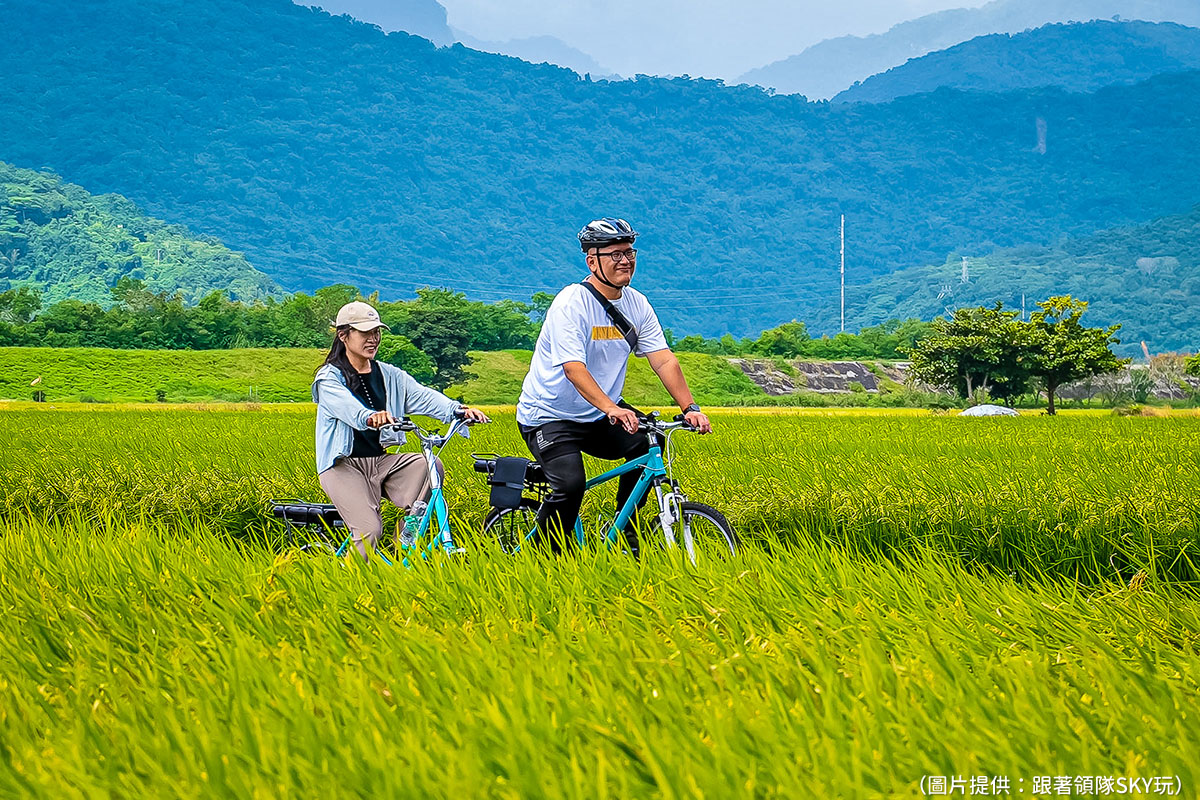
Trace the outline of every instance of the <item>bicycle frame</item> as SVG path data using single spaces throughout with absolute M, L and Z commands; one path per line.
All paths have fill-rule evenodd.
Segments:
M 667 477 L 661 446 L 654 444 L 647 455 L 636 458 L 603 473 L 585 482 L 585 491 L 636 470 L 641 470 L 642 473 L 625 504 L 620 508 L 609 528 L 605 533 L 605 541 L 610 544 L 618 543 L 622 531 L 636 512 L 639 504 L 658 480 Z M 575 530 L 577 540 L 581 545 L 585 541 L 581 517 L 577 518 Z
M 445 500 L 443 489 L 443 476 L 437 468 L 436 458 L 459 431 L 467 427 L 466 420 L 456 420 L 445 435 L 429 435 L 410 422 L 398 429 L 415 434 L 419 440 L 427 466 L 431 490 L 426 509 L 420 521 L 412 546 L 400 545 L 402 551 L 417 551 L 422 558 L 426 558 L 439 546 L 449 554 L 458 550 L 450 531 L 448 506 Z M 348 534 L 336 551 L 338 557 L 344 556 L 352 545 L 353 534 Z M 436 521 L 438 535 L 422 547 L 421 543 Z M 380 548 L 374 552 L 388 565 L 395 564 Z M 409 566 L 409 555 L 405 554 L 402 561 L 405 566 Z
M 660 486 L 669 476 L 663 456 L 663 448 L 656 437 L 648 453 L 611 469 L 586 481 L 585 492 L 637 469 L 642 473 L 628 498 L 604 533 L 604 542 L 609 545 L 618 544 L 622 539 L 622 531 L 636 512 L 639 505 L 652 489 Z M 581 546 L 585 544 L 586 538 L 583 527 L 582 516 L 578 516 L 575 523 L 574 533 L 577 543 Z M 523 541 L 530 541 L 539 534 L 536 524 L 524 537 Z M 673 543 L 674 536 L 668 522 L 664 531 L 669 543 Z M 513 551 L 519 551 L 519 544 Z

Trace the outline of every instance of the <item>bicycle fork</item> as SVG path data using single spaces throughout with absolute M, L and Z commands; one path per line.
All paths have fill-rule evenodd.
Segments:
M 443 477 L 437 465 L 437 460 L 431 445 L 422 441 L 422 448 L 427 464 L 430 488 L 430 497 L 425 515 L 419 526 L 417 542 L 427 533 L 432 535 L 434 522 L 436 519 L 438 527 L 436 542 L 447 552 L 453 553 L 459 550 L 450 532 L 448 508 L 442 491 L 443 485 Z
M 659 481 L 655 483 L 654 490 L 659 507 L 659 516 L 666 544 L 670 548 L 677 544 L 677 536 L 682 539 L 685 550 L 691 555 L 693 548 L 690 527 L 682 513 L 682 505 L 686 498 L 681 489 L 674 481 Z M 667 492 L 662 488 L 667 483 Z

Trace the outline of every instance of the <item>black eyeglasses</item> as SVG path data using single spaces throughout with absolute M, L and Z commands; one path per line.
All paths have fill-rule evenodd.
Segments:
M 606 255 L 615 263 L 619 263 L 626 261 L 632 264 L 636 261 L 638 249 L 630 248 L 625 250 L 603 252 L 597 251 L 597 256 Z

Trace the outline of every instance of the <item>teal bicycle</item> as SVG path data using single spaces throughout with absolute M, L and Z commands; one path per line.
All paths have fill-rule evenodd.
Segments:
M 413 517 L 403 524 L 394 553 L 390 557 L 383 547 L 376 548 L 375 554 L 390 565 L 398 561 L 406 565 L 415 553 L 425 558 L 438 550 L 457 555 L 462 551 L 451 534 L 448 507 L 444 496 L 442 471 L 437 468 L 437 457 L 456 435 L 465 435 L 470 423 L 464 419 L 456 419 L 444 434 L 422 428 L 405 416 L 400 422 L 380 428 L 381 433 L 396 432 L 411 433 L 418 439 L 429 473 L 431 492 L 422 509 L 415 504 Z M 272 514 L 286 523 L 290 538 L 304 551 L 316 550 L 330 552 L 339 557 L 344 556 L 353 545 L 351 536 L 334 504 L 309 503 L 299 500 L 272 500 Z
M 651 493 L 657 501 L 657 510 L 652 516 L 649 507 L 637 515 L 647 536 L 639 536 L 643 548 L 649 543 L 657 543 L 666 548 L 681 547 L 692 563 L 701 558 L 727 558 L 737 553 L 740 541 L 722 512 L 710 506 L 688 500 L 672 472 L 671 437 L 678 432 L 695 430 L 679 416 L 672 422 L 661 421 L 657 412 L 639 416 L 639 431 L 646 434 L 650 447 L 649 452 L 588 480 L 584 486 L 589 490 L 633 471 L 642 472 L 629 498 L 610 523 L 601 527 L 601 540 L 604 545 L 619 548 L 625 545 L 623 531 L 637 510 L 638 504 Z M 536 517 L 542 501 L 550 490 L 541 467 L 527 459 L 522 482 L 512 482 L 506 475 L 497 481 L 498 457 L 493 454 L 476 455 L 475 470 L 487 474 L 494 505 L 484 521 L 484 534 L 493 537 L 505 552 L 515 553 L 538 536 Z M 581 518 L 576 521 L 574 533 L 577 542 L 583 546 L 587 540 Z

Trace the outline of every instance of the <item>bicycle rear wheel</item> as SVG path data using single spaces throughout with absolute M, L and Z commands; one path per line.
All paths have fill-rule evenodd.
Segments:
M 739 540 L 732 527 L 721 512 L 710 506 L 701 503 L 686 501 L 680 505 L 681 519 L 673 525 L 675 546 L 683 548 L 692 564 L 702 560 L 726 559 L 736 554 L 739 546 Z M 661 519 L 655 515 L 650 528 L 653 541 L 665 543 Z
M 511 554 L 517 551 L 526 542 L 528 534 L 535 529 L 540 502 L 531 498 L 522 498 L 520 506 L 516 508 L 492 508 L 486 518 L 483 527 L 484 536 L 493 536 L 504 553 Z

